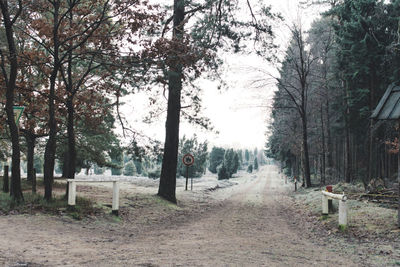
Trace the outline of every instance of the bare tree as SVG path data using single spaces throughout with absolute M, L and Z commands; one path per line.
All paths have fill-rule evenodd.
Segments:
M 291 28 L 292 39 L 287 50 L 286 56 L 283 62 L 281 72 L 282 77 L 277 79 L 279 88 L 284 91 L 287 96 L 290 100 L 292 105 L 297 111 L 301 119 L 302 131 L 302 140 L 303 166 L 305 185 L 311 187 L 309 150 L 308 143 L 308 108 L 309 78 L 312 64 L 316 59 L 306 48 L 304 33 L 300 25 L 293 25 Z

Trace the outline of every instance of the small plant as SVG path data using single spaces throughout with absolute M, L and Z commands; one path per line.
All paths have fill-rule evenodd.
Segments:
M 326 220 L 330 217 L 327 215 L 322 215 L 320 218 L 320 220 Z
M 338 229 L 339 227 L 339 231 L 344 232 L 347 230 L 347 226 L 345 225 L 339 225 Z
M 252 173 L 253 171 L 253 165 L 250 164 L 247 169 L 248 174 L 249 173 Z
M 218 169 L 218 180 L 229 179 L 229 174 L 224 164 Z
M 161 174 L 161 169 L 159 168 L 155 168 L 157 169 L 149 170 L 148 173 L 148 177 L 154 179 L 160 178 Z

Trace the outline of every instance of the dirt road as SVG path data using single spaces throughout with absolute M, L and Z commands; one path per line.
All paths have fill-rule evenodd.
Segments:
M 195 208 L 183 216 L 159 222 L 153 226 L 142 228 L 116 225 L 112 227 L 104 227 L 102 223 L 92 223 L 87 225 L 55 217 L 41 216 L 0 216 L 0 262 L 7 266 L 312 266 L 357 266 L 351 260 L 304 237 L 294 225 L 289 215 L 284 212 L 284 206 L 288 204 L 287 188 L 279 177 L 276 167 L 268 166 L 255 175 L 242 180 L 235 186 L 213 191 L 200 191 L 197 195 L 205 195 L 202 199 L 203 204 Z M 191 193 L 178 190 L 178 198 L 185 198 Z

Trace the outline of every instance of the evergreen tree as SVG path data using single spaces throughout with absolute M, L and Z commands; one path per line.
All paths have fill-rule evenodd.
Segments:
M 225 151 L 223 148 L 213 147 L 209 157 L 209 171 L 213 173 L 217 173 L 217 167 L 223 163 L 224 159 Z
M 179 155 L 178 168 L 177 173 L 181 176 L 186 177 L 186 165 L 183 164 L 182 159 L 184 155 L 188 153 L 193 155 L 195 159 L 194 164 L 188 168 L 190 178 L 191 177 L 199 177 L 204 174 L 207 166 L 208 151 L 208 146 L 207 142 L 199 142 L 196 135 L 191 138 L 186 138 L 185 136 L 180 140 L 179 151 Z
M 134 161 L 130 161 L 125 164 L 123 174 L 126 176 L 133 176 L 137 174 L 136 168 L 134 163 L 132 162 Z
M 250 156 L 249 150 L 247 148 L 245 151 L 245 156 L 246 164 L 249 164 Z
M 254 165 L 250 164 L 247 169 L 248 174 L 249 173 L 252 173 L 253 171 L 253 166 Z
M 227 169 L 225 165 L 223 163 L 218 169 L 218 180 L 229 179 L 229 177 L 230 177 Z
M 254 170 L 256 170 L 257 171 L 259 167 L 258 165 L 258 161 L 257 157 L 255 157 L 254 162 Z

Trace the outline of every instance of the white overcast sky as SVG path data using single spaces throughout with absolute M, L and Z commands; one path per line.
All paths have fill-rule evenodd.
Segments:
M 260 73 L 255 70 L 260 69 L 274 73 L 274 67 L 254 56 L 242 56 L 234 54 L 226 56 L 225 74 L 229 90 L 217 90 L 217 83 L 201 80 L 199 84 L 203 91 L 203 114 L 210 118 L 212 123 L 219 134 L 203 130 L 197 126 L 182 122 L 180 129 L 180 136 L 191 136 L 196 133 L 200 140 L 207 140 L 211 146 L 218 146 L 240 148 L 263 148 L 266 141 L 265 133 L 267 129 L 269 116 L 269 108 L 275 88 L 273 85 L 260 88 L 253 87 L 251 82 L 260 77 Z M 165 116 L 161 116 L 159 121 L 149 124 L 142 123 L 142 118 L 146 113 L 146 96 L 136 94 L 130 98 L 122 109 L 132 128 L 139 129 L 148 136 L 158 139 L 163 142 L 165 137 Z M 300 17 L 305 28 L 309 27 L 310 23 L 318 16 L 318 10 L 304 10 L 298 8 L 298 0 L 264 0 L 272 6 L 274 11 L 280 12 L 285 19 L 285 24 L 291 24 Z M 282 24 L 278 29 L 274 29 L 283 52 L 289 37 L 288 28 Z

